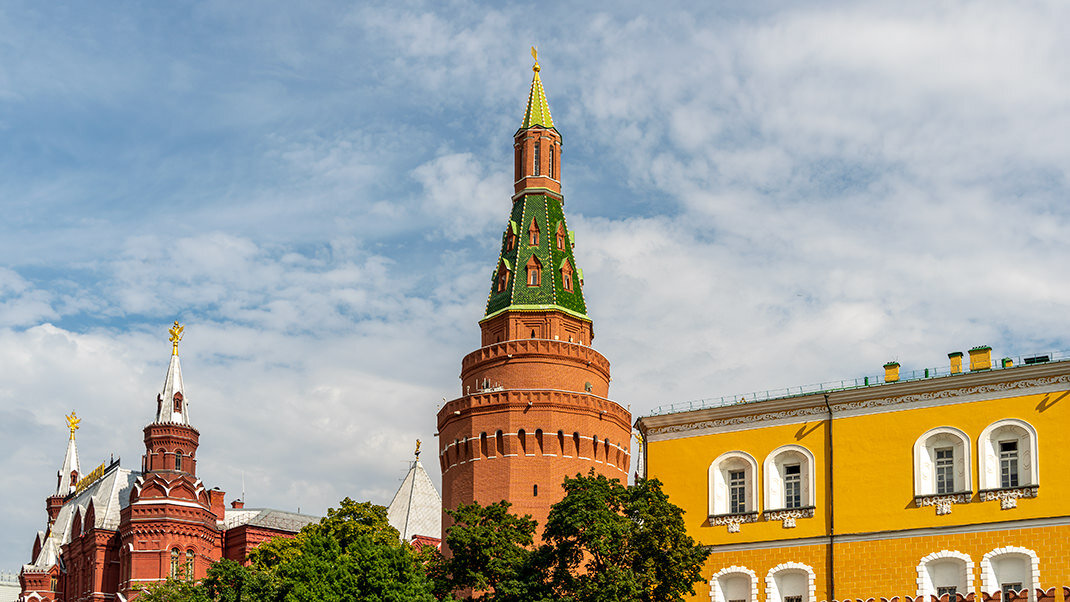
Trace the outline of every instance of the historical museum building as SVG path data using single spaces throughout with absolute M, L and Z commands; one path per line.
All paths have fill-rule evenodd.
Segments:
M 536 62 L 526 112 L 514 139 L 514 192 L 497 262 L 493 267 L 485 315 L 480 322 L 481 346 L 461 359 L 461 396 L 444 404 L 438 414 L 439 459 L 442 472 L 443 505 L 448 509 L 475 501 L 486 504 L 508 499 L 516 514 L 529 514 L 544 526 L 550 506 L 563 498 L 563 477 L 594 472 L 626 481 L 630 464 L 631 414 L 609 398 L 610 366 L 607 359 L 591 347 L 595 332 L 583 297 L 583 272 L 576 266 L 573 250 L 576 238 L 566 225 L 561 180 L 563 139 L 553 123 Z M 443 519 L 443 529 L 449 526 L 448 516 Z
M 121 467 L 118 460 L 103 464 L 83 476 L 80 469 L 74 434 L 80 421 L 73 412 L 68 418 L 70 436 L 53 495 L 46 498 L 47 526 L 35 539 L 31 562 L 20 571 L 21 601 L 128 600 L 142 587 L 171 577 L 202 579 L 211 563 L 224 557 L 242 562 L 251 548 L 274 536 L 291 536 L 316 517 L 268 509 L 246 509 L 242 500 L 234 500 L 229 508 L 224 508 L 224 492 L 216 488 L 208 489 L 196 475 L 199 432 L 192 426 L 177 349 L 183 328 L 176 322 L 171 330 L 172 354 L 162 390 L 157 396 L 151 422 L 144 429 L 145 454 L 139 471 Z
M 702 408 L 657 413 L 636 422 L 645 440 L 645 474 L 662 480 L 671 500 L 684 509 L 690 534 L 713 549 L 705 569 L 710 588 L 696 598 L 716 601 L 812 602 L 819 600 L 933 596 L 982 593 L 981 600 L 1000 593 L 1004 599 L 1063 600 L 1063 591 L 1050 590 L 1070 583 L 1070 447 L 1064 443 L 1070 422 L 1070 362 L 1046 356 L 993 362 L 988 346 L 969 350 L 969 369 L 962 368 L 963 353 L 951 353 L 949 367 L 900 378 L 898 362 L 885 365 L 885 378 L 760 400 L 726 399 Z

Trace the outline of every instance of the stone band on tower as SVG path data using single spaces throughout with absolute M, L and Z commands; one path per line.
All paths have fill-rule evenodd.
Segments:
M 533 515 L 542 530 L 551 505 L 563 498 L 563 477 L 594 472 L 626 481 L 630 464 L 631 413 L 608 398 L 611 365 L 602 355 L 590 347 L 595 332 L 583 298 L 583 272 L 577 268 L 573 253 L 574 239 L 565 222 L 560 180 L 562 137 L 554 126 L 536 63 L 523 124 L 515 134 L 515 181 L 511 212 L 493 275 L 484 318 L 480 321 L 481 347 L 463 358 L 461 372 L 462 396 L 445 404 L 438 414 L 439 456 L 443 477 L 443 507 L 448 510 L 473 501 L 487 504 L 503 500 L 511 501 L 515 513 Z M 443 529 L 451 523 L 444 516 Z

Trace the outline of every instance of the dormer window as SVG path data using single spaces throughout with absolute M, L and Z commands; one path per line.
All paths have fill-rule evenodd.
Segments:
M 533 287 L 541 285 L 541 274 L 542 266 L 536 257 L 532 256 L 526 266 L 527 285 Z
M 503 262 L 499 267 L 499 270 L 497 276 L 497 292 L 502 292 L 506 291 L 508 284 L 509 270 Z
M 533 219 L 529 228 L 529 246 L 539 246 L 539 230 L 537 222 L 535 219 Z
M 566 245 L 567 235 L 564 228 L 563 223 L 559 222 L 556 233 L 556 243 L 557 249 L 563 251 L 567 249 Z
M 181 413 L 182 409 L 182 403 L 183 399 L 181 393 L 175 393 L 173 400 L 173 413 Z
M 574 287 L 573 284 L 573 271 L 567 258 L 562 264 L 561 269 L 562 284 L 563 288 L 566 292 L 573 292 Z

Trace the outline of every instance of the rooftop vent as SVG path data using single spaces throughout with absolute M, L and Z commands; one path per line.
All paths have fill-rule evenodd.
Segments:
M 885 383 L 891 383 L 899 381 L 899 372 L 900 364 L 894 361 L 884 364 L 885 374 Z
M 948 354 L 950 362 L 950 373 L 954 375 L 962 373 L 962 361 L 963 353 L 956 351 Z
M 1050 355 L 1045 354 L 1026 358 L 1023 359 L 1023 364 L 1030 365 L 1049 362 L 1051 358 L 1050 359 Z
M 969 349 L 970 365 L 970 371 L 981 371 L 991 369 L 991 347 L 987 346 L 979 346 Z

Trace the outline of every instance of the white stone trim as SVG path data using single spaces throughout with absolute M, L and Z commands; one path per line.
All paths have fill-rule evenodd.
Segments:
M 722 569 L 713 575 L 710 580 L 710 596 L 711 602 L 727 602 L 721 591 L 719 581 L 719 577 L 735 574 L 742 574 L 747 575 L 751 578 L 750 597 L 750 602 L 757 602 L 758 582 L 758 577 L 754 571 L 742 566 L 731 566 Z
M 972 453 L 970 437 L 960 429 L 949 426 L 942 426 L 928 430 L 918 437 L 913 446 L 914 492 L 915 497 L 939 495 L 936 490 L 933 440 L 937 438 L 952 439 L 955 456 L 955 491 L 950 493 L 972 492 Z
M 733 460 L 738 460 L 744 463 L 748 472 L 746 486 L 746 512 L 756 512 L 760 509 L 758 491 L 758 464 L 750 454 L 740 450 L 736 450 L 722 453 L 710 465 L 708 469 L 708 513 L 710 517 L 721 514 L 729 514 L 728 501 L 728 486 L 722 465 Z
M 989 592 L 1000 590 L 1000 586 L 997 579 L 993 565 L 993 559 L 1003 555 L 1015 554 L 1028 556 L 1030 560 L 1031 583 L 1027 587 L 1030 601 L 1036 601 L 1035 590 L 1041 587 L 1039 568 L 1039 558 L 1036 552 L 1027 548 L 1015 546 L 1007 546 L 994 549 L 983 556 L 981 561 L 982 591 Z
M 968 555 L 957 551 L 951 551 L 944 549 L 921 558 L 917 567 L 917 591 L 916 596 L 925 596 L 927 600 L 929 595 L 936 595 L 935 588 L 930 579 L 927 566 L 931 561 L 947 558 L 953 558 L 965 562 L 965 580 L 966 586 L 963 596 L 974 591 L 974 563 Z
M 1039 465 L 1038 442 L 1036 430 L 1032 425 L 1024 420 L 1016 418 L 1009 418 L 994 422 L 984 429 L 978 437 L 978 469 L 980 490 L 992 490 L 1001 489 L 998 451 L 993 446 L 992 436 L 994 432 L 1004 427 L 1010 427 L 1020 429 L 1025 432 L 1025 437 L 1018 436 L 1018 440 L 1028 439 L 1028 445 L 1024 450 L 1020 445 L 1019 454 L 1019 486 L 1024 487 L 1032 485 L 1039 485 Z
M 768 573 L 766 577 L 766 600 L 769 602 L 783 602 L 778 588 L 775 581 L 775 577 L 779 573 L 787 571 L 803 571 L 807 574 L 808 582 L 808 590 L 807 599 L 802 602 L 816 602 L 816 583 L 815 574 L 812 568 L 808 565 L 796 562 L 786 562 L 773 567 Z
M 768 454 L 763 464 L 764 500 L 764 507 L 765 511 L 785 509 L 783 481 L 777 463 L 778 457 L 794 452 L 803 456 L 805 466 L 801 469 L 803 481 L 801 489 L 803 494 L 802 508 L 816 506 L 815 461 L 813 454 L 805 447 L 795 444 L 788 444 L 777 448 Z

